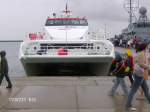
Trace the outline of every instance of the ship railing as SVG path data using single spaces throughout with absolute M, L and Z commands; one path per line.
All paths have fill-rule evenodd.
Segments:
M 107 52 L 105 52 L 106 48 L 102 47 L 90 46 L 50 46 L 52 47 L 47 46 L 43 46 L 42 49 L 36 51 L 38 52 L 35 54 L 42 55 L 57 55 L 60 53 L 58 52 L 63 52 L 63 49 L 65 53 L 66 52 L 70 55 L 88 55 L 92 54 L 95 55 L 99 55 L 99 54 L 103 55 Z M 108 49 L 107 49 L 107 50 L 111 51 Z

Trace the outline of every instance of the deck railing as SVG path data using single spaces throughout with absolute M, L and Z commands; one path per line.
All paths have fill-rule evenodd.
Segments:
M 29 46 L 32 48 L 28 48 L 26 51 L 26 54 L 29 55 L 55 55 L 62 54 L 59 52 L 62 52 L 63 55 L 63 52 L 68 54 L 69 55 L 109 55 L 111 51 L 107 48 L 106 48 L 103 46 L 96 46 L 92 45 L 94 46 L 44 46 L 37 48 L 34 46 Z

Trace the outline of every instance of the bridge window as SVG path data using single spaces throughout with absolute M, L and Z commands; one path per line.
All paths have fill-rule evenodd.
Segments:
M 59 18 L 55 19 L 49 19 L 47 20 L 45 25 L 48 26 L 58 26 L 63 25 L 61 26 L 66 25 L 80 26 L 87 26 L 88 24 L 87 20 L 85 19 L 72 19 L 68 18 L 64 19 L 65 18 L 60 19 L 62 18 Z

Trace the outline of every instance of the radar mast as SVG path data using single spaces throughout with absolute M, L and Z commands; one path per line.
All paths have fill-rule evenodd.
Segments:
M 68 10 L 68 4 L 66 2 L 66 6 L 64 11 L 63 12 L 67 14 L 71 12 L 72 11 Z
M 129 14 L 129 23 L 131 24 L 133 21 L 133 19 L 137 20 L 135 14 L 134 15 L 135 11 L 137 11 L 139 8 L 139 0 L 125 0 L 124 3 L 124 7 Z
M 145 23 L 150 21 L 149 20 L 147 16 L 147 9 L 145 7 L 141 7 L 139 10 L 140 15 L 138 20 L 139 24 L 141 22 Z

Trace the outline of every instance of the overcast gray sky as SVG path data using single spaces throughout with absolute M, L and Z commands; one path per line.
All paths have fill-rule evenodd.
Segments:
M 120 33 L 122 29 L 126 27 L 128 23 L 128 14 L 125 10 L 123 6 L 124 2 L 124 0 L 5 0 L 0 0 L 0 40 L 20 40 L 25 39 L 29 32 L 38 32 L 42 31 L 43 26 L 48 15 L 50 17 L 53 12 L 60 13 L 65 7 L 65 5 L 66 1 L 68 1 L 69 7 L 73 14 L 78 16 L 85 16 L 88 18 L 90 26 L 94 27 L 95 28 L 99 28 L 104 29 L 104 25 L 106 24 L 106 26 L 107 32 L 109 36 L 113 36 L 114 34 L 118 34 Z M 148 15 L 150 18 L 150 10 L 148 6 L 150 6 L 150 0 L 140 0 L 140 6 L 144 6 L 148 8 Z

